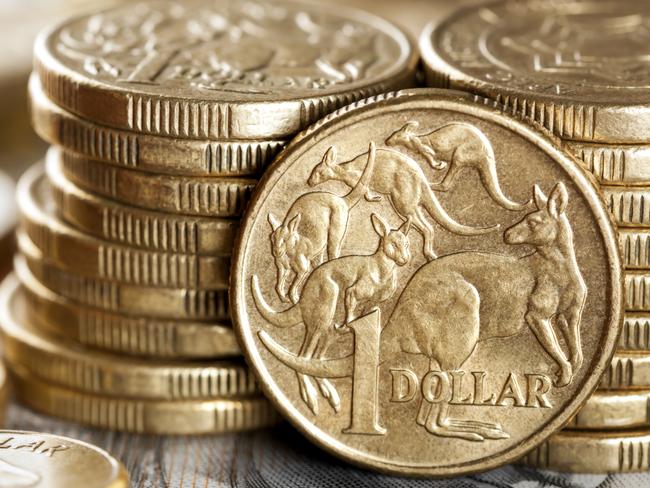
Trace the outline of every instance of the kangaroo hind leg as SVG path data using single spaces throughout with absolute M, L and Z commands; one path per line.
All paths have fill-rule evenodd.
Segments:
M 336 413 L 340 411 L 341 404 L 340 397 L 336 388 L 327 378 L 315 378 L 317 384 L 324 398 L 325 398 Z M 323 337 L 317 347 L 314 356 L 319 359 L 323 359 L 329 344 L 329 337 Z
M 413 225 L 416 227 L 421 234 L 423 239 L 423 253 L 428 262 L 436 259 L 437 255 L 434 250 L 434 229 L 420 208 L 418 208 L 415 213 L 415 218 L 412 218 Z

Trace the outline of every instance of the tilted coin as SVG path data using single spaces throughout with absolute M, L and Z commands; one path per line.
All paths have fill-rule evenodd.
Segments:
M 44 433 L 4 430 L 0 430 L 0 479 L 3 486 L 10 488 L 45 488 L 54 487 L 77 488 L 128 488 L 130 485 L 127 473 L 123 465 L 108 453 L 92 445 L 75 439 Z
M 559 2 L 541 2 L 537 0 L 512 1 L 502 0 L 464 8 L 436 25 L 430 25 L 422 35 L 420 45 L 430 85 L 463 89 L 500 101 L 511 111 L 531 118 L 563 139 L 604 143 L 635 143 L 648 144 L 650 129 L 650 92 L 647 81 L 650 71 L 650 31 L 646 28 L 650 23 L 650 4 L 633 0 L 571 0 Z
M 33 375 L 49 383 L 90 393 L 127 398 L 170 400 L 208 399 L 249 396 L 259 392 L 252 375 L 243 363 L 238 361 L 176 362 L 135 359 L 86 349 L 71 342 L 64 342 L 34 328 L 27 320 L 26 313 L 29 303 L 19 291 L 15 278 L 8 278 L 0 290 L 0 328 L 3 337 L 5 360 L 12 366 L 20 366 Z
M 166 213 L 143 210 L 137 207 L 125 205 L 87 193 L 66 179 L 61 170 L 59 161 L 52 159 L 47 164 L 47 173 L 51 186 L 52 197 L 56 203 L 55 208 L 62 218 L 81 231 L 96 237 L 136 248 L 156 251 L 189 254 L 221 256 L 229 256 L 232 251 L 233 243 L 239 224 L 238 220 L 182 216 Z
M 21 403 L 42 413 L 93 427 L 125 432 L 168 435 L 182 435 L 215 434 L 253 430 L 275 425 L 279 420 L 279 416 L 268 401 L 262 396 L 237 399 L 224 399 L 177 401 L 162 401 L 119 398 L 96 395 L 59 387 L 41 381 L 20 368 L 12 367 L 10 372 L 17 398 Z
M 562 431 L 550 437 L 547 441 L 530 452 L 520 462 L 535 468 L 567 472 L 593 474 L 598 473 L 616 473 L 646 471 L 650 465 L 650 452 L 647 448 L 650 438 L 649 431 L 645 430 L 630 430 L 619 432 L 594 432 Z
M 60 221 L 56 216 L 49 183 L 44 174 L 42 166 L 35 166 L 21 178 L 17 194 L 21 215 L 21 228 L 18 234 L 18 240 L 29 238 L 46 258 L 66 270 L 85 276 L 131 284 L 163 287 L 201 289 L 223 289 L 228 287 L 230 262 L 229 257 L 203 256 L 149 251 L 116 244 L 89 236 Z
M 633 271 L 633 269 L 650 271 L 650 229 L 626 228 L 620 228 L 618 229 L 621 248 L 623 252 L 623 260 L 625 268 Z
M 650 314 L 630 312 L 626 312 L 622 328 L 620 333 L 618 347 L 618 351 L 643 351 L 650 352 Z
M 518 458 L 570 420 L 597 385 L 615 350 L 622 313 L 621 267 L 614 227 L 590 177 L 553 143 L 528 125 L 505 115 L 497 107 L 475 103 L 472 96 L 458 92 L 415 89 L 350 108 L 324 120 L 292 142 L 261 180 L 247 212 L 233 259 L 231 290 L 234 324 L 245 353 L 264 390 L 281 412 L 314 442 L 348 461 L 392 473 L 436 476 L 453 475 L 491 468 Z
M 2 425 L 4 421 L 6 406 L 7 408 L 8 394 L 8 388 L 7 376 L 6 371 L 4 365 L 0 362 L 0 425 Z
M 650 312 L 650 270 L 645 271 L 631 270 L 625 271 L 625 304 L 626 310 L 634 312 Z
M 13 232 L 17 221 L 15 199 L 14 193 L 15 189 L 15 185 L 12 179 L 6 174 L 0 171 L 0 269 L 0 277 L 4 277 L 11 269 L 11 258 L 15 249 L 15 242 Z
M 608 430 L 646 427 L 650 425 L 650 390 L 634 391 L 625 391 L 615 390 L 613 391 L 599 391 L 593 394 L 567 426 L 570 429 Z
M 603 390 L 630 389 L 650 389 L 650 355 L 645 352 L 633 351 L 620 351 L 615 354 L 600 383 L 599 389 Z
M 58 162 L 66 178 L 87 191 L 116 200 L 122 203 L 147 209 L 185 215 L 220 217 L 236 217 L 240 216 L 249 199 L 256 180 L 240 178 L 189 177 L 160 175 L 122 168 L 95 161 L 52 147 L 48 152 L 47 159 L 49 165 L 51 160 Z
M 100 124 L 145 133 L 184 138 L 240 139 L 257 138 L 286 138 L 338 108 L 365 97 L 394 89 L 413 86 L 418 56 L 413 45 L 405 34 L 387 21 L 369 14 L 344 7 L 283 0 L 270 4 L 259 1 L 241 3 L 224 0 L 203 0 L 184 5 L 171 1 L 144 1 L 95 14 L 74 18 L 43 33 L 35 44 L 35 67 L 47 95 L 59 105 L 84 118 Z
M 647 186 L 650 181 L 650 135 L 645 144 L 629 145 L 598 144 L 569 141 L 564 143 L 565 148 L 576 156 L 578 161 L 582 162 L 584 167 L 594 175 L 601 184 L 608 185 L 635 186 L 633 185 Z
M 240 356 L 241 351 L 229 322 L 222 323 L 179 320 L 169 320 L 135 316 L 106 311 L 82 305 L 65 298 L 42 285 L 31 273 L 24 259 L 16 260 L 16 273 L 22 285 L 21 292 L 28 304 L 25 311 L 25 316 L 35 327 L 54 335 L 96 349 L 104 350 L 115 353 L 147 357 L 177 359 L 206 359 Z
M 91 159 L 139 170 L 187 176 L 243 176 L 260 174 L 284 145 L 284 141 L 247 141 L 192 139 L 183 139 L 149 135 L 96 125 L 67 112 L 54 104 L 43 92 L 38 79 L 32 76 L 29 90 L 33 126 L 40 137 L 49 142 Z
M 635 227 L 650 228 L 650 206 L 646 203 L 650 198 L 650 186 L 642 187 L 613 187 L 603 186 L 601 187 L 605 203 L 612 214 L 617 224 L 623 227 Z
M 141 286 L 85 277 L 60 269 L 51 263 L 45 261 L 43 256 L 28 239 L 22 239 L 20 245 L 21 256 L 16 257 L 16 261 L 26 260 L 26 264 L 37 280 L 50 289 L 69 299 L 84 305 L 101 309 L 105 311 L 167 319 L 214 320 L 230 320 L 228 294 L 226 290 L 211 290 L 179 289 Z

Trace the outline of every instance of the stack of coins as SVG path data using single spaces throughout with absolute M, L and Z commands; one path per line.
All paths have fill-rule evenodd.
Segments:
M 494 2 L 479 8 L 462 10 L 424 32 L 421 43 L 430 85 L 461 89 L 501 102 L 509 112 L 529 118 L 561 139 L 561 144 L 598 180 L 606 203 L 618 227 L 626 272 L 626 313 L 618 351 L 600 387 L 567 428 L 531 453 L 524 462 L 540 467 L 583 472 L 646 470 L 650 466 L 647 447 L 650 437 L 650 311 L 650 99 L 647 81 L 650 74 L 647 32 L 637 28 L 650 22 L 650 5 L 632 1 L 571 0 L 566 2 L 530 2 Z
M 209 433 L 247 429 L 272 424 L 277 418 L 244 364 L 230 322 L 228 291 L 231 253 L 240 216 L 263 169 L 295 133 L 330 112 L 359 99 L 414 84 L 417 56 L 408 37 L 389 23 L 359 11 L 294 2 L 217 2 L 205 0 L 181 5 L 176 2 L 144 2 L 70 20 L 40 36 L 35 49 L 35 71 L 29 86 L 34 126 L 43 139 L 52 144 L 44 166 L 37 165 L 24 176 L 17 189 L 21 216 L 15 276 L 5 283 L 0 308 L 7 360 L 19 400 L 39 411 L 96 426 L 128 431 L 160 433 Z

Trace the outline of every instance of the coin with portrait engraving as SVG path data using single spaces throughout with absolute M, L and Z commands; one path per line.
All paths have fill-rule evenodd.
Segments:
M 85 276 L 123 283 L 152 286 L 195 289 L 226 289 L 228 285 L 230 261 L 228 257 L 194 255 L 143 250 L 88 236 L 63 222 L 56 215 L 50 186 L 41 165 L 36 165 L 23 175 L 18 185 L 17 196 L 21 218 L 21 226 L 18 232 L 18 239 L 29 238 L 43 254 L 45 258 L 55 263 L 63 269 Z
M 447 476 L 489 469 L 517 459 L 570 420 L 597 385 L 614 353 L 622 316 L 622 273 L 614 226 L 589 175 L 548 138 L 530 126 L 503 113 L 499 106 L 458 91 L 408 90 L 344 108 L 298 136 L 263 177 L 248 208 L 233 259 L 230 295 L 234 322 L 242 347 L 264 390 L 280 411 L 315 443 L 350 462 L 386 472 L 408 475 Z
M 106 452 L 94 446 L 81 441 L 51 434 L 5 430 L 0 430 L 0 486 L 11 488 L 43 488 L 54 487 L 77 488 L 126 488 L 130 486 L 127 473 L 122 464 Z
M 603 473 L 618 473 L 647 471 L 650 460 L 650 451 L 646 448 L 650 442 L 650 435 L 646 429 L 640 430 L 624 430 L 617 432 L 594 431 L 590 432 L 570 431 L 562 431 L 552 436 L 545 442 L 527 454 L 519 463 L 541 469 L 565 472 L 590 474 Z
M 194 139 L 285 139 L 339 107 L 368 96 L 413 85 L 418 57 L 410 38 L 391 23 L 371 14 L 345 7 L 290 0 L 269 3 L 264 1 L 198 0 L 184 2 L 145 0 L 90 15 L 73 18 L 43 33 L 35 45 L 35 67 L 46 94 L 61 107 L 98 124 L 149 134 Z
M 427 72 L 429 85 L 467 90 L 503 102 L 510 111 L 528 116 L 563 139 L 604 143 L 648 143 L 650 125 L 650 4 L 633 0 L 508 1 L 500 0 L 466 7 L 444 20 L 430 25 L 422 35 L 420 45 Z

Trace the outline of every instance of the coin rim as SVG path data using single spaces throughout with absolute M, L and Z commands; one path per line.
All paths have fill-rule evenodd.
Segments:
M 344 108 L 309 128 L 299 135 L 283 150 L 263 176 L 252 195 L 236 239 L 232 262 L 230 296 L 233 324 L 247 362 L 257 376 L 259 385 L 281 414 L 314 443 L 328 452 L 353 464 L 385 473 L 422 477 L 444 477 L 485 471 L 512 462 L 542 442 L 569 420 L 597 387 L 614 354 L 623 315 L 622 265 L 614 223 L 601 200 L 592 177 L 578 165 L 574 158 L 566 153 L 545 134 L 497 109 L 493 110 L 475 102 L 473 97 L 467 93 L 447 90 L 413 89 L 372 98 Z M 349 447 L 319 428 L 295 407 L 283 390 L 276 385 L 260 357 L 246 317 L 246 305 L 243 296 L 247 283 L 243 276 L 246 249 L 260 208 L 264 203 L 268 192 L 289 167 L 288 160 L 294 152 L 311 143 L 318 135 L 350 117 L 368 111 L 380 110 L 409 103 L 415 104 L 424 102 L 428 109 L 445 109 L 480 118 L 512 132 L 545 152 L 567 175 L 580 190 L 594 218 L 595 225 L 600 229 L 609 266 L 612 290 L 609 296 L 611 301 L 609 326 L 603 329 L 601 354 L 592 371 L 585 379 L 577 394 L 552 418 L 524 440 L 508 449 L 491 456 L 451 467 L 407 467 L 367 458 L 367 453 Z

